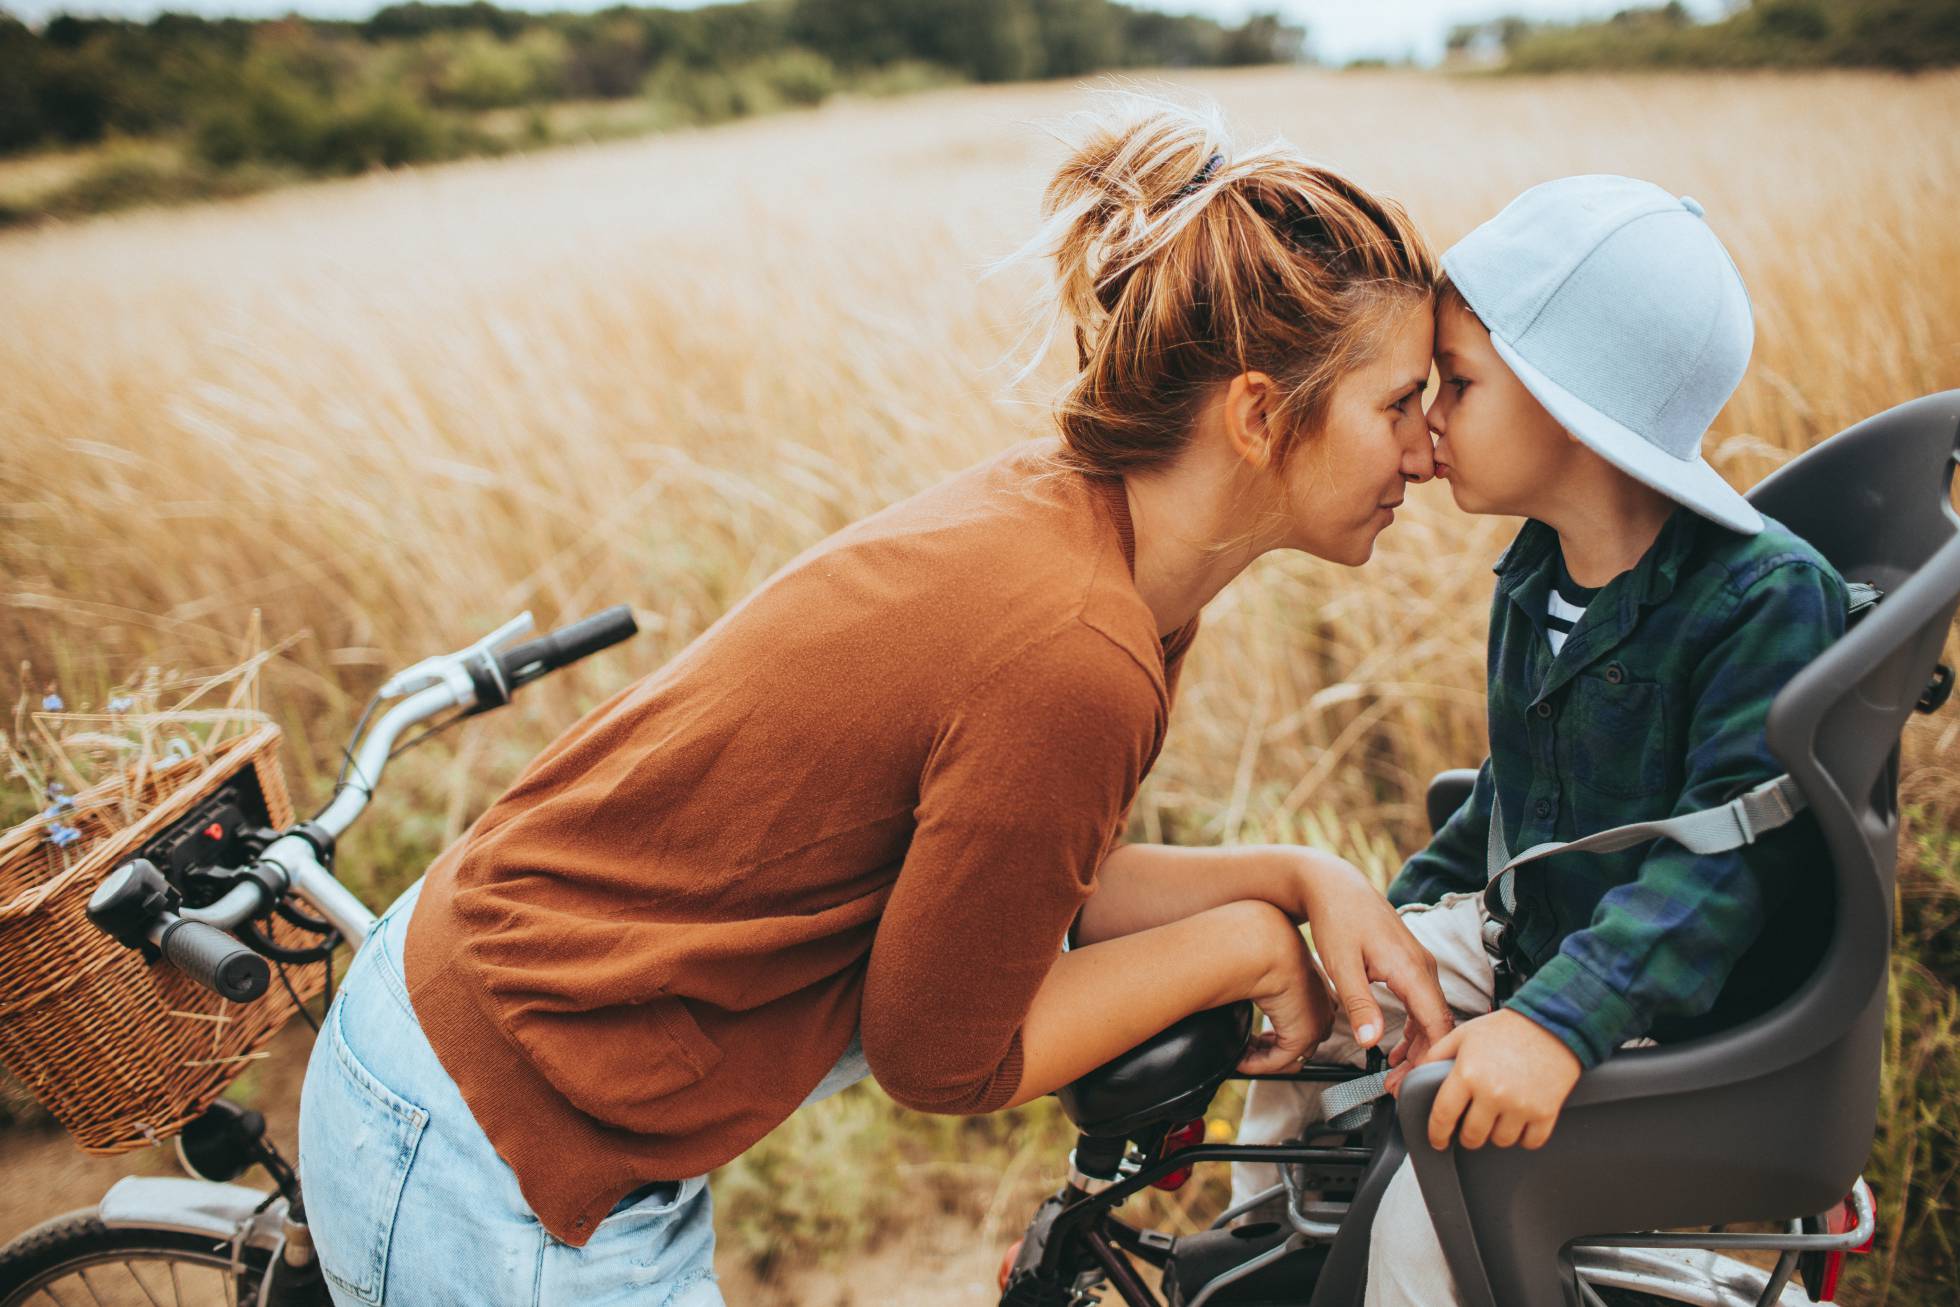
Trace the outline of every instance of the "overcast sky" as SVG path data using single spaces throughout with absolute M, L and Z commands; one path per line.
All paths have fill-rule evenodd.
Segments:
M 1510 13 L 1561 19 L 1602 16 L 1623 8 L 1661 0 L 1248 0 L 1127 0 L 1131 3 L 1177 12 L 1205 13 L 1233 23 L 1253 11 L 1278 11 L 1307 27 L 1311 46 L 1321 58 L 1336 62 L 1364 56 L 1413 57 L 1426 62 L 1439 57 L 1447 30 L 1458 23 Z M 360 18 L 380 7 L 375 0 L 0 0 L 0 7 L 36 25 L 58 11 L 146 18 L 163 9 L 185 12 L 266 16 L 295 12 L 321 17 Z M 545 10 L 599 9 L 619 0 L 497 0 L 506 7 Z M 1704 16 L 1719 16 L 1731 0 L 1687 0 L 1689 9 Z M 691 7 L 705 0 L 672 0 L 664 7 Z

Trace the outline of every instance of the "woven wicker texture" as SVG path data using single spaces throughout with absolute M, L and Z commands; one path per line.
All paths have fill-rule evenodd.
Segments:
M 84 915 L 88 897 L 111 869 L 247 767 L 254 769 L 274 827 L 289 825 L 294 816 L 278 762 L 279 729 L 269 723 L 199 754 L 103 781 L 78 795 L 71 822 L 82 836 L 64 850 L 47 841 L 37 818 L 0 836 L 0 1060 L 75 1138 L 86 1153 L 127 1152 L 169 1137 L 204 1110 L 246 1069 L 295 1009 L 292 999 L 276 981 L 264 997 L 248 1005 L 231 1004 L 162 963 L 152 963 L 97 930 Z M 303 1000 L 320 992 L 325 970 L 317 965 L 287 968 L 288 978 Z M 268 936 L 281 945 L 305 948 L 314 938 L 274 917 Z

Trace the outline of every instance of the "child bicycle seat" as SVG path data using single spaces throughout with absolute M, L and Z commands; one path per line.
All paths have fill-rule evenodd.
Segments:
M 1859 624 L 1795 677 L 1773 702 L 1766 727 L 1770 749 L 1799 785 L 1830 853 L 1835 901 L 1823 959 L 1808 978 L 1768 1013 L 1723 1032 L 1663 1047 L 1624 1051 L 1581 1078 L 1545 1148 L 1433 1151 L 1425 1141 L 1427 1120 L 1449 1064 L 1420 1067 L 1404 1082 L 1399 1120 L 1463 1302 L 1470 1307 L 1576 1307 L 1582 1300 L 1569 1268 L 1574 1244 L 1658 1245 L 1630 1232 L 1723 1222 L 1788 1219 L 1834 1209 L 1857 1180 L 1875 1132 L 1898 831 L 1899 734 L 1912 710 L 1938 708 L 1950 679 L 1938 660 L 1960 599 L 1960 523 L 1951 504 L 1951 483 L 1960 435 L 1960 390 L 1903 404 L 1826 440 L 1763 481 L 1747 498 L 1823 552 L 1848 581 L 1870 582 L 1886 595 Z
M 1937 710 L 1952 682 L 1937 660 L 1960 599 L 1960 524 L 1949 499 L 1960 432 L 1960 390 L 1905 404 L 1821 443 L 1763 482 L 1749 498 L 1822 551 L 1852 585 L 1856 625 L 1786 686 L 1768 713 L 1767 740 L 1812 814 L 1790 837 L 1822 839 L 1831 857 L 1817 888 L 1825 942 L 1792 965 L 1793 988 L 1776 1006 L 1716 1034 L 1621 1053 L 1582 1077 L 1544 1149 L 1430 1150 L 1425 1125 L 1448 1064 L 1418 1067 L 1395 1102 L 1383 1097 L 1358 1132 L 1332 1128 L 1274 1146 L 1195 1140 L 1176 1123 L 1202 1112 L 1241 1056 L 1252 1027 L 1247 1004 L 1197 1012 L 1058 1093 L 1080 1133 L 1063 1190 L 1044 1202 L 1001 1268 L 1002 1307 L 1081 1307 L 1107 1289 L 1132 1307 L 1361 1307 L 1374 1215 L 1390 1177 L 1411 1153 L 1463 1301 L 1473 1307 L 1594 1307 L 1659 1301 L 1796 1304 L 1835 1278 L 1827 1262 L 1870 1233 L 1870 1194 L 1857 1177 L 1874 1137 L 1898 824 L 1899 733 L 1913 709 Z M 1193 1161 L 1277 1164 L 1284 1181 L 1284 1222 L 1258 1220 L 1279 1189 L 1219 1214 L 1206 1230 L 1177 1236 L 1126 1226 L 1114 1210 L 1146 1184 L 1169 1184 Z M 1460 806 L 1477 773 L 1456 770 L 1433 780 L 1426 807 L 1434 830 Z M 1614 1233 L 1754 1220 L 1802 1222 L 1803 1234 Z M 1362 1075 L 1352 1067 L 1309 1064 L 1280 1078 L 1340 1083 Z M 1714 1253 L 1746 1247 L 1783 1253 L 1772 1271 Z M 1161 1300 L 1139 1279 L 1139 1264 L 1161 1270 Z M 1803 1288 L 1790 1282 L 1801 1249 L 1810 1259 Z M 1857 1231 L 1836 1219 L 1850 1189 Z

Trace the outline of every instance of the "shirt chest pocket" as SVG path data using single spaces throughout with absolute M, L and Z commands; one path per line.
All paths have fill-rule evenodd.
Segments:
M 1679 762 L 1668 687 L 1659 683 L 1632 679 L 1617 661 L 1579 674 L 1570 681 L 1559 727 L 1558 763 L 1565 778 L 1572 786 L 1579 819 L 1588 827 L 1603 819 L 1610 824 L 1639 819 L 1671 804 Z M 1617 804 L 1599 804 L 1600 798 L 1623 801 Z

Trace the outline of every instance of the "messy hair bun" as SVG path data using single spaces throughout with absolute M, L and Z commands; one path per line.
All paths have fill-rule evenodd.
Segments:
M 1065 324 L 1073 330 L 1079 370 L 1057 410 L 1068 461 L 1084 471 L 1106 475 L 1146 469 L 1176 457 L 1210 388 L 1250 369 L 1266 372 L 1277 384 L 1275 461 L 1281 468 L 1323 419 L 1335 381 L 1374 350 L 1386 308 L 1428 294 L 1435 272 L 1432 253 L 1401 207 L 1304 158 L 1281 140 L 1244 153 L 1234 148 L 1215 109 L 1199 110 L 1125 93 L 1083 117 L 1081 134 L 1043 194 L 1044 225 L 1024 252 L 1045 254 L 1055 265 L 1046 346 Z

